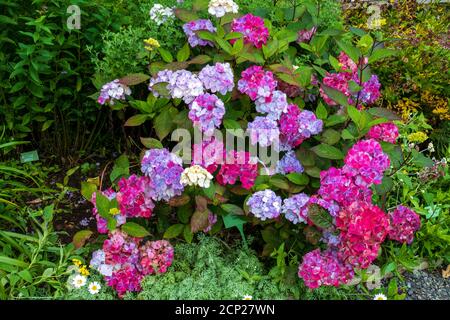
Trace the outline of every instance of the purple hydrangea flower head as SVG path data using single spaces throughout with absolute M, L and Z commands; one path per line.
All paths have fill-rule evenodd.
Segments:
M 285 175 L 291 173 L 301 173 L 305 170 L 304 169 L 300 162 L 297 158 L 294 152 L 295 151 L 288 151 L 283 157 L 277 164 L 276 172 Z
M 246 205 L 250 208 L 250 212 L 256 217 L 263 221 L 267 219 L 272 219 L 276 218 L 280 215 L 281 211 L 281 205 L 282 201 L 281 197 L 277 196 L 273 190 L 268 189 L 256 192 L 249 198 Z
M 280 134 L 277 122 L 267 117 L 257 116 L 253 122 L 249 122 L 247 129 L 250 135 L 250 142 L 254 145 L 258 144 L 263 147 L 267 147 L 271 145 L 275 142 L 278 143 L 279 138 L 279 134 Z
M 150 81 L 148 89 L 152 92 L 155 97 L 159 97 L 160 95 L 154 88 L 153 90 L 153 86 L 158 83 L 169 83 L 170 80 L 173 74 L 173 70 L 169 70 L 165 69 L 167 70 L 162 70 L 157 73 L 156 77 L 150 79 Z
M 203 86 L 202 82 L 198 78 L 198 76 L 186 70 L 176 70 L 171 76 L 168 83 L 167 88 L 170 93 L 172 98 L 182 98 L 185 103 L 188 104 L 192 102 L 195 98 L 203 93 Z
M 287 112 L 288 103 L 286 94 L 281 91 L 275 90 L 269 98 L 262 98 L 255 101 L 256 110 L 261 113 L 267 113 L 268 117 L 274 120 L 279 120 L 281 115 Z
M 381 93 L 380 91 L 381 85 L 376 75 L 372 75 L 370 79 L 366 82 L 364 82 L 362 86 L 363 88 L 360 93 L 360 98 L 362 102 L 368 105 L 372 104 L 380 97 Z
M 389 238 L 397 241 L 403 243 L 411 244 L 413 241 L 415 232 L 420 229 L 420 223 L 421 225 L 420 217 L 413 211 L 405 206 L 399 205 L 394 211 L 389 213 L 390 222 L 389 233 Z
M 217 63 L 214 65 L 208 65 L 203 68 L 199 73 L 199 78 L 202 82 L 205 88 L 213 93 L 219 92 L 220 94 L 224 95 L 228 92 L 232 91 L 234 87 L 234 75 L 229 63 Z
M 165 200 L 167 201 L 173 197 L 181 194 L 184 188 L 180 181 L 181 173 L 183 172 L 182 161 L 179 157 L 165 149 L 151 149 L 146 152 L 141 163 L 141 169 L 144 174 L 150 178 L 149 189 L 149 195 L 154 201 Z
M 309 138 L 312 136 L 310 135 L 315 135 L 321 132 L 323 128 L 323 121 L 317 118 L 313 112 L 308 110 L 303 110 L 300 114 L 298 119 L 299 125 L 299 133 L 305 138 Z
M 206 19 L 197 19 L 199 20 L 194 20 L 187 23 L 183 25 L 183 30 L 188 38 L 188 41 L 191 47 L 202 46 L 213 46 L 213 42 L 199 38 L 195 32 L 201 30 L 208 31 L 213 33 L 216 32 L 216 28 L 215 28 L 210 20 Z
M 285 216 L 287 220 L 291 221 L 292 223 L 297 224 L 301 222 L 306 223 L 307 221 L 308 208 L 307 206 L 309 202 L 310 197 L 303 193 L 300 193 L 286 199 L 283 201 L 282 212 Z
M 108 102 L 110 105 L 114 105 L 115 100 L 125 100 L 126 96 L 131 94 L 131 89 L 125 84 L 121 83 L 119 79 L 116 79 L 112 81 L 103 85 L 101 89 L 99 98 L 97 100 L 99 104 L 103 105 Z
M 214 133 L 214 129 L 220 127 L 225 111 L 224 103 L 217 96 L 213 94 L 205 93 L 197 96 L 189 106 L 190 110 L 188 116 L 193 122 L 194 126 L 200 127 L 198 128 L 207 135 L 210 136 Z

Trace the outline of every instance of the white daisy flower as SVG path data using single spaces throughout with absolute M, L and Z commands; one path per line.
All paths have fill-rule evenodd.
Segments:
M 73 278 L 72 283 L 72 285 L 76 288 L 80 288 L 84 286 L 86 284 L 87 278 L 85 276 L 81 275 L 77 275 Z
M 373 300 L 387 300 L 387 297 L 383 294 L 379 293 L 381 294 L 377 294 L 375 295 Z
M 254 298 L 250 295 L 245 295 L 242 300 L 251 300 Z
M 91 282 L 88 287 L 90 294 L 94 295 L 98 293 L 99 293 L 100 289 L 101 289 L 101 285 L 97 282 Z

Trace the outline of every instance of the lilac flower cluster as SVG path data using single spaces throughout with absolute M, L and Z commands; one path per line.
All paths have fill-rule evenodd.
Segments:
M 278 143 L 279 137 L 280 132 L 279 131 L 278 125 L 276 121 L 266 117 L 256 116 L 253 122 L 249 122 L 247 129 L 250 135 L 250 142 L 254 145 L 258 144 L 263 147 L 267 147 L 271 145 L 275 142 Z
M 251 213 L 256 217 L 263 221 L 267 219 L 272 219 L 276 218 L 280 215 L 281 211 L 281 205 L 282 201 L 281 197 L 277 196 L 272 190 L 268 189 L 256 192 L 249 198 L 246 204 L 249 208 Z
M 304 169 L 300 162 L 297 158 L 294 152 L 294 151 L 291 150 L 285 154 L 281 160 L 277 163 L 276 172 L 285 175 L 291 173 L 301 173 L 305 170 Z
M 153 94 L 155 97 L 159 97 L 161 95 L 152 87 L 156 84 L 161 83 L 169 83 L 170 79 L 172 78 L 173 72 L 172 70 L 162 70 L 158 72 L 155 78 L 151 78 L 150 81 L 148 88 Z
M 256 110 L 261 113 L 267 113 L 268 118 L 275 120 L 279 120 L 282 114 L 287 112 L 288 105 L 287 98 L 286 94 L 282 91 L 274 90 L 269 98 L 259 99 L 255 101 Z
M 415 232 L 420 229 L 420 225 L 421 223 L 420 218 L 415 212 L 408 208 L 401 205 L 399 205 L 394 211 L 389 213 L 390 221 L 390 227 L 388 235 L 390 239 L 403 243 L 411 244 L 413 240 Z
M 150 182 L 149 195 L 154 201 L 165 200 L 167 201 L 173 197 L 181 194 L 184 188 L 180 181 L 180 178 L 183 171 L 182 161 L 179 157 L 165 149 L 151 149 L 146 152 L 141 163 L 141 169 L 144 174 L 150 178 Z
M 202 46 L 213 46 L 213 42 L 199 38 L 195 32 L 201 30 L 208 31 L 213 33 L 216 32 L 216 28 L 215 28 L 210 20 L 206 19 L 197 19 L 199 20 L 194 20 L 187 23 L 183 25 L 183 30 L 188 38 L 188 41 L 191 47 Z
M 213 93 L 219 92 L 220 94 L 224 95 L 228 92 L 232 91 L 234 87 L 234 75 L 229 63 L 217 63 L 214 65 L 208 65 L 203 68 L 199 73 L 198 77 L 202 82 L 205 88 Z
M 172 98 L 182 98 L 185 103 L 188 104 L 192 102 L 196 97 L 202 94 L 204 89 L 202 83 L 199 79 L 198 76 L 186 70 L 178 70 L 173 72 L 169 80 L 167 87 L 170 93 Z
M 97 100 L 99 104 L 103 105 L 108 102 L 110 105 L 114 105 L 115 100 L 125 100 L 126 96 L 131 94 L 131 89 L 125 84 L 121 83 L 119 79 L 116 79 L 112 81 L 103 85 L 101 89 L 99 98 Z
M 206 93 L 200 95 L 195 98 L 193 102 L 189 105 L 190 111 L 188 115 L 193 122 L 194 126 L 196 126 L 203 132 L 210 137 L 214 133 L 214 129 L 220 127 L 225 111 L 224 103 L 217 96 L 213 94 Z
M 285 218 L 295 224 L 297 224 L 301 222 L 306 223 L 307 221 L 308 208 L 307 206 L 309 203 L 310 197 L 303 193 L 298 194 L 291 196 L 293 197 L 288 198 L 283 201 L 282 212 L 285 216 Z

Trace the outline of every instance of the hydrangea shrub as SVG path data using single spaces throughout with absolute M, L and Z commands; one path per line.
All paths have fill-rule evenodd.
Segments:
M 262 254 L 269 254 L 281 245 L 288 247 L 299 255 L 301 261 L 297 273 L 311 289 L 323 285 L 338 286 L 351 280 L 358 269 L 368 268 L 377 258 L 382 243 L 388 239 L 410 244 L 421 220 L 411 209 L 401 206 L 389 214 L 384 210 L 383 197 L 389 187 L 389 175 L 399 167 L 398 129 L 393 121 L 399 118 L 392 112 L 371 106 L 380 96 L 380 84 L 376 75 L 370 73 L 370 64 L 392 53 L 376 45 L 378 39 L 369 34 L 360 35 L 353 45 L 342 30 L 329 31 L 318 30 L 316 26 L 276 27 L 269 21 L 252 14 L 239 15 L 237 6 L 231 1 L 195 2 L 192 10 L 174 9 L 175 18 L 183 21 L 187 42 L 179 52 L 173 53 L 163 50 L 149 62 L 150 75 L 142 73 L 115 80 L 102 88 L 100 103 L 125 110 L 128 106 L 139 111 L 125 122 L 126 127 L 135 127 L 152 120 L 156 136 L 140 138 L 147 149 L 140 160 L 141 176 L 133 175 L 121 179 L 116 190 L 92 191 L 99 231 L 110 234 L 103 247 L 105 259 L 95 265 L 107 265 L 107 282 L 121 295 L 127 291 L 138 291 L 143 276 L 165 271 L 177 254 L 165 240 L 141 244 L 151 227 L 147 220 L 172 221 L 162 235 L 167 239 L 180 238 L 191 243 L 195 232 L 216 233 L 223 228 L 237 227 L 244 237 L 245 226 L 251 224 L 260 228 L 265 245 Z M 280 159 L 271 170 L 254 154 L 246 150 L 230 150 L 213 132 L 237 129 L 249 134 L 250 142 L 280 153 Z M 193 143 L 191 160 L 187 163 L 169 149 L 169 133 L 176 128 L 201 131 L 205 137 L 200 143 Z M 309 242 L 317 248 L 320 242 L 323 250 L 316 248 L 307 252 L 298 242 Z M 307 56 L 311 63 L 293 65 L 298 55 Z M 318 241 L 312 241 L 311 234 L 319 235 Z M 144 219 L 138 223 L 130 220 L 137 217 Z

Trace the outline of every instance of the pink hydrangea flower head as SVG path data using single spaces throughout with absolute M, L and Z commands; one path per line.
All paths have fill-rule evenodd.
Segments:
M 411 244 L 414 238 L 414 233 L 420 229 L 421 222 L 419 216 L 413 211 L 405 206 L 399 205 L 394 211 L 389 213 L 390 221 L 389 238 L 397 241 L 403 243 Z
M 188 116 L 192 121 L 194 125 L 207 135 L 210 136 L 214 133 L 215 128 L 220 128 L 225 111 L 224 103 L 214 94 L 205 93 L 200 95 L 195 98 L 189 106 L 190 110 Z
M 355 202 L 347 207 L 342 209 L 336 219 L 336 226 L 340 232 L 340 238 L 341 242 L 339 246 L 339 252 L 340 258 L 355 267 L 365 269 L 377 258 L 379 249 L 381 244 L 385 239 L 389 230 L 389 217 L 378 207 L 366 202 Z
M 199 73 L 198 77 L 202 82 L 204 87 L 209 90 L 213 93 L 219 93 L 224 95 L 228 92 L 232 91 L 234 87 L 234 76 L 233 71 L 229 63 L 219 63 L 219 62 L 214 65 L 208 65 L 203 68 Z
M 263 221 L 267 219 L 272 219 L 276 218 L 280 215 L 281 211 L 282 199 L 278 196 L 273 191 L 269 189 L 265 189 L 265 190 L 254 193 L 248 200 L 246 204 L 249 208 L 249 210 L 254 216 Z
M 153 201 L 148 197 L 146 195 L 150 187 L 150 179 L 147 177 L 139 177 L 135 175 L 131 175 L 130 177 L 121 179 L 118 183 L 119 191 L 117 194 L 117 200 L 119 204 L 120 213 L 128 217 L 135 217 L 150 218 L 154 205 Z
M 261 48 L 263 44 L 266 44 L 269 36 L 269 30 L 265 27 L 263 19 L 257 16 L 255 16 L 249 13 L 237 19 L 233 20 L 231 27 L 232 32 L 238 32 L 243 34 L 244 38 L 244 44 L 251 43 L 257 48 Z
M 258 176 L 258 167 L 257 163 L 251 156 L 249 152 L 230 150 L 227 154 L 226 159 L 224 159 L 225 163 L 221 165 L 221 167 L 216 177 L 218 183 L 222 185 L 230 184 L 232 185 L 236 183 L 239 178 L 243 188 L 249 189 L 253 186 L 257 176 Z
M 134 265 L 130 264 L 126 264 L 121 268 L 113 272 L 112 276 L 106 277 L 105 279 L 108 285 L 117 291 L 119 297 L 122 298 L 126 292 L 138 292 L 142 289 L 140 284 L 142 279 L 143 279 L 143 275 L 138 271 Z
M 302 223 L 300 222 L 306 223 L 307 221 L 308 208 L 307 206 L 309 202 L 309 196 L 303 193 L 299 193 L 292 196 L 288 198 L 283 201 L 282 212 L 285 216 L 285 218 L 295 224 Z
M 260 66 L 254 65 L 244 70 L 241 74 L 241 78 L 238 82 L 238 90 L 243 93 L 249 96 L 252 101 L 257 100 L 261 102 L 270 102 L 272 94 L 278 84 L 274 77 L 271 71 L 266 71 Z
M 393 123 L 392 122 L 388 122 L 386 123 L 382 123 L 374 126 L 370 128 L 369 132 L 367 133 L 367 137 L 371 139 L 375 139 L 375 140 L 388 142 L 394 144 L 395 144 L 397 139 L 399 135 L 398 127 Z
M 188 41 L 191 47 L 202 46 L 214 46 L 214 44 L 210 41 L 202 39 L 194 32 L 199 30 L 208 31 L 215 34 L 216 29 L 210 20 L 206 19 L 197 19 L 199 20 L 194 20 L 187 23 L 183 25 L 183 30 L 188 38 Z
M 160 273 L 165 273 L 172 263 L 174 256 L 174 249 L 168 241 L 164 240 L 160 240 L 158 241 L 147 241 L 144 245 L 140 247 L 140 257 L 139 266 L 145 276 L 146 275 Z
M 288 105 L 287 98 L 286 94 L 281 91 L 275 90 L 270 97 L 261 99 L 257 99 L 255 102 L 256 107 L 256 111 L 266 114 L 268 118 L 275 120 L 279 120 L 282 114 L 287 112 Z
M 149 196 L 155 201 L 164 200 L 168 201 L 173 197 L 181 194 L 184 188 L 180 181 L 181 175 L 183 171 L 182 162 L 181 158 L 170 152 L 166 149 L 149 149 L 145 154 L 141 162 L 141 170 L 146 176 L 150 178 L 149 191 Z
M 303 256 L 303 260 L 299 267 L 298 276 L 303 279 L 306 286 L 312 289 L 318 288 L 323 285 L 326 286 L 333 286 L 337 287 L 348 282 L 355 276 L 351 266 L 342 262 L 335 251 L 329 250 L 322 252 L 318 249 L 316 249 Z
M 372 184 L 380 184 L 385 170 L 389 168 L 390 164 L 389 158 L 383 151 L 380 144 L 375 139 L 368 139 L 366 140 L 362 140 L 356 143 L 348 152 L 344 160 L 345 164 L 343 171 L 348 175 L 355 178 L 355 183 L 360 186 L 368 186 Z
M 327 73 L 323 80 L 323 84 L 342 93 L 350 99 L 351 93 L 349 89 L 349 75 L 352 75 L 345 72 L 339 73 Z M 320 87 L 320 92 L 321 96 L 328 105 L 333 106 L 337 106 L 338 104 L 326 94 L 322 87 Z
M 110 233 L 109 238 L 104 241 L 103 246 L 103 250 L 105 254 L 105 259 L 106 263 L 112 265 L 129 263 L 133 264 L 137 262 L 139 258 L 139 251 L 138 247 L 141 239 L 131 237 L 126 234 L 118 229 L 116 229 Z
M 248 123 L 247 131 L 249 132 L 251 144 L 255 145 L 259 144 L 262 147 L 266 147 L 270 146 L 274 143 L 278 144 L 280 132 L 279 133 L 278 123 L 274 120 L 270 119 L 269 117 L 265 117 L 257 116 L 253 121 Z
M 223 164 L 225 156 L 224 146 L 223 142 L 213 136 L 208 139 L 203 140 L 201 144 L 194 144 L 193 146 L 192 165 L 200 165 L 208 170 L 208 172 L 213 173 L 215 172 L 220 164 Z

